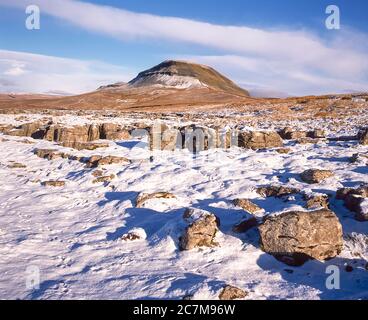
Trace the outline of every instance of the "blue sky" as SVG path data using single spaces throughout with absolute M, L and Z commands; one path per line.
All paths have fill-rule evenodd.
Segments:
M 126 82 L 138 72 L 169 58 L 185 59 L 211 65 L 243 86 L 258 92 L 271 92 L 275 94 L 317 94 L 331 92 L 360 91 L 368 89 L 368 54 L 367 46 L 368 22 L 368 2 L 363 0 L 308 1 L 304 0 L 227 0 L 176 1 L 164 0 L 92 0 L 84 1 L 62 0 L 35 0 L 30 2 L 39 5 L 41 12 L 41 29 L 30 31 L 23 26 L 26 16 L 24 11 L 29 2 L 24 0 L 0 0 L 0 26 L 3 31 L 0 36 L 0 91 L 33 92 L 64 91 L 77 93 L 92 90 L 99 85 L 121 80 Z M 331 4 L 338 5 L 341 13 L 341 30 L 327 30 L 325 26 L 325 8 Z

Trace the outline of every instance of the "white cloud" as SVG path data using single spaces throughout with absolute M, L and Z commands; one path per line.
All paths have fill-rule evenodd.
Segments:
M 90 31 L 121 39 L 158 39 L 162 41 L 184 42 L 219 50 L 223 51 L 223 56 L 214 58 L 217 62 L 221 61 L 233 66 L 228 71 L 232 70 L 237 60 L 241 65 L 241 70 L 249 71 L 249 74 L 243 73 L 240 80 L 245 83 L 254 83 L 259 86 L 272 86 L 274 90 L 278 90 L 302 94 L 353 89 L 360 90 L 367 89 L 368 60 L 367 47 L 360 42 L 368 37 L 348 30 L 336 32 L 330 40 L 323 39 L 310 32 L 303 30 L 276 30 L 253 28 L 245 26 L 226 26 L 173 17 L 165 17 L 131 12 L 126 10 L 79 1 L 67 0 L 33 0 L 32 3 L 40 6 L 41 14 L 47 14 L 58 18 Z M 28 5 L 29 0 L 0 0 L 0 4 L 19 7 L 23 9 Z M 201 58 L 209 60 L 208 56 Z
M 117 81 L 127 81 L 131 79 L 136 72 L 119 66 L 112 65 L 97 61 L 90 61 L 71 59 L 13 51 L 0 50 L 0 92 L 35 92 L 39 93 L 48 92 L 59 92 L 80 93 L 95 90 L 98 86 Z
M 227 76 L 231 77 L 233 81 L 257 95 L 266 95 L 277 96 L 309 94 L 321 94 L 354 91 L 366 91 L 368 88 L 368 79 L 356 79 L 355 77 L 335 78 L 330 75 L 321 75 L 302 65 L 291 64 L 286 59 L 281 61 L 264 59 L 258 57 L 252 58 L 241 56 L 227 55 L 221 56 L 177 56 L 178 59 L 196 61 L 200 63 L 210 65 Z
M 11 76 L 19 76 L 25 73 L 27 73 L 26 72 L 25 68 L 24 70 L 25 64 L 17 62 L 13 62 L 11 67 L 3 72 L 4 75 Z

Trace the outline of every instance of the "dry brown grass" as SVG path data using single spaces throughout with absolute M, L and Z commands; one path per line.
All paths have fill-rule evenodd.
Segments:
M 80 115 L 91 110 L 111 110 L 121 113 L 149 113 L 150 117 L 160 117 L 160 113 L 193 112 L 197 113 L 204 112 L 211 113 L 225 110 L 236 112 L 240 114 L 244 113 L 243 119 L 251 119 L 256 113 L 258 122 L 261 119 L 273 120 L 321 118 L 342 118 L 352 115 L 357 115 L 367 110 L 368 104 L 366 100 L 368 96 L 362 96 L 357 102 L 351 95 L 333 96 L 319 96 L 295 97 L 279 99 L 252 98 L 242 97 L 221 91 L 207 88 L 199 88 L 187 90 L 181 89 L 135 88 L 137 89 L 116 90 L 116 89 L 97 91 L 80 95 L 64 97 L 56 97 L 32 95 L 19 95 L 15 97 L 7 95 L 0 95 L 0 112 L 18 113 L 27 110 L 50 110 L 43 113 L 47 114 L 52 111 L 54 115 L 62 110 L 70 110 L 77 111 Z

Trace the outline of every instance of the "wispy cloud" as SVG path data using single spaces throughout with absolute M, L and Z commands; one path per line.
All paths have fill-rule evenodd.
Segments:
M 57 92 L 80 93 L 88 91 L 95 90 L 97 86 L 106 84 L 112 81 L 128 81 L 136 73 L 119 66 L 112 65 L 97 61 L 90 61 L 71 59 L 13 51 L 0 50 L 0 92 L 35 92 L 39 93 L 50 92 Z
M 315 70 L 301 65 L 290 64 L 288 60 L 281 60 L 263 59 L 259 57 L 248 57 L 232 55 L 212 56 L 198 56 L 178 55 L 177 58 L 185 60 L 196 61 L 200 63 L 210 65 L 231 78 L 240 85 L 256 95 L 278 97 L 288 95 L 336 93 L 341 92 L 364 91 L 368 90 L 368 80 L 363 77 L 347 76 L 337 78 L 332 75 L 315 72 Z
M 254 83 L 259 86 L 273 86 L 274 90 L 288 91 L 296 94 L 317 93 L 332 91 L 368 89 L 368 56 L 366 48 L 362 47 L 361 42 L 367 36 L 346 30 L 335 32 L 335 36 L 327 40 L 305 30 L 280 30 L 253 28 L 245 26 L 226 26 L 174 17 L 167 17 L 136 13 L 121 9 L 78 1 L 66 0 L 33 0 L 32 3 L 40 6 L 41 12 L 64 20 L 81 28 L 98 33 L 121 39 L 157 39 L 164 41 L 184 42 L 215 49 L 223 52 L 222 56 L 196 58 L 209 61 L 222 62 L 229 66 L 228 73 L 233 74 L 232 68 L 239 63 L 244 74 L 236 76 L 244 83 Z M 29 2 L 25 0 L 0 0 L 0 4 L 18 7 L 24 9 Z

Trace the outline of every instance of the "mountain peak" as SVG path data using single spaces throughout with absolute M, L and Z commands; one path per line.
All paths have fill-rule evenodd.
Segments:
M 165 87 L 172 87 L 180 89 L 197 88 L 201 88 L 206 87 L 242 96 L 249 96 L 248 92 L 238 86 L 233 82 L 212 68 L 207 66 L 185 61 L 175 60 L 167 60 L 153 67 L 138 74 L 138 76 L 129 82 L 129 86 L 134 87 L 160 86 Z

